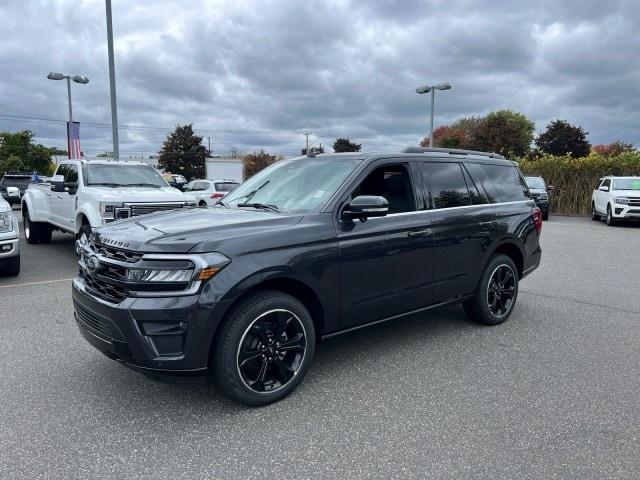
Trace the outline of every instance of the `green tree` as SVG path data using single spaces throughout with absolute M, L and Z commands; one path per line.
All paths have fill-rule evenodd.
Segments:
M 40 144 L 36 144 L 33 139 L 33 132 L 26 130 L 13 133 L 11 132 L 0 132 L 0 164 L 2 164 L 12 156 L 16 157 L 21 161 L 23 170 L 28 171 L 36 171 L 42 175 L 51 175 L 54 166 L 51 161 L 51 149 Z M 11 160 L 14 164 L 16 160 Z
M 499 153 L 508 156 L 523 156 L 530 150 L 535 126 L 534 122 L 530 120 L 523 114 L 509 110 L 493 111 L 477 122 L 470 138 L 470 149 Z
M 352 142 L 347 138 L 337 138 L 333 145 L 334 152 L 338 153 L 343 152 L 359 152 L 361 149 L 361 144 L 359 144 Z
M 591 146 L 586 137 L 588 133 L 584 131 L 582 127 L 569 124 L 567 121 L 558 119 L 551 122 L 541 134 L 536 138 L 535 143 L 538 149 L 545 153 L 558 156 L 569 155 L 574 158 L 580 158 L 589 155 Z
M 282 157 L 277 156 L 266 153 L 263 149 L 259 151 L 247 154 L 243 157 L 244 165 L 245 179 L 249 178 L 270 165 L 281 159 Z
M 182 126 L 177 125 L 175 131 L 169 134 L 166 139 L 160 152 L 158 163 L 161 168 L 168 172 L 185 176 L 189 180 L 196 178 L 204 178 L 205 174 L 205 158 L 208 154 L 207 150 L 202 144 L 202 137 L 195 135 L 193 131 L 192 124 Z
M 11 171 L 25 171 L 25 167 L 23 161 L 16 155 L 11 155 L 5 159 L 0 161 L 0 175 L 2 175 L 6 172 Z

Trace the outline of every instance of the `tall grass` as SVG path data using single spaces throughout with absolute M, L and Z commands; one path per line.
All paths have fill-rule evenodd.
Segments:
M 602 177 L 607 175 L 626 176 L 640 176 L 640 152 L 627 152 L 616 156 L 606 157 L 593 153 L 584 158 L 575 159 L 568 156 L 559 156 L 545 155 L 534 160 L 524 159 L 517 159 L 523 172 L 530 175 L 539 175 L 543 177 L 548 185 L 553 185 L 555 189 L 550 196 L 552 212 L 567 214 L 589 214 L 591 207 L 591 197 L 598 181 Z

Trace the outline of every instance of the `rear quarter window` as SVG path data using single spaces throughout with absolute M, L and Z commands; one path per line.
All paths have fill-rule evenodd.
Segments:
M 516 166 L 504 165 L 496 165 L 480 164 L 480 168 L 484 171 L 490 182 L 493 188 L 493 197 L 495 202 L 508 202 L 528 200 L 530 199 L 528 188 L 521 175 L 519 170 Z

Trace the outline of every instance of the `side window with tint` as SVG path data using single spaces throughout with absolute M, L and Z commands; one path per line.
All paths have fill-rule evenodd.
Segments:
M 462 166 L 467 172 L 478 189 L 481 195 L 484 193 L 489 203 L 493 203 L 497 201 L 493 185 L 484 170 L 482 169 L 480 164 L 474 163 L 466 163 Z
M 448 163 L 422 162 L 420 166 L 424 183 L 425 183 L 428 189 L 433 207 L 437 209 L 444 208 L 448 208 L 471 205 L 471 199 L 460 163 L 454 162 Z
M 485 204 L 489 203 L 485 194 L 482 188 L 477 186 L 466 169 L 465 169 L 463 164 L 463 172 L 464 176 L 468 189 L 471 200 L 472 205 L 478 205 Z
M 69 165 L 67 164 L 63 164 L 59 165 L 55 175 L 62 175 L 65 179 L 68 172 Z
M 530 200 L 528 189 L 517 167 L 508 165 L 496 165 L 480 164 L 482 168 L 491 182 L 495 192 L 495 202 L 508 202 Z
M 351 195 L 351 199 L 361 195 L 369 195 L 385 197 L 389 203 L 389 215 L 398 213 L 416 211 L 416 206 L 411 179 L 407 168 L 403 165 L 386 165 L 374 169 L 354 190 Z
M 78 182 L 78 169 L 76 165 L 69 165 L 68 168 L 65 178 L 65 182 L 76 183 Z
M 608 187 L 610 188 L 611 181 L 609 180 L 611 179 L 605 179 L 603 183 L 602 182 L 602 187 Z

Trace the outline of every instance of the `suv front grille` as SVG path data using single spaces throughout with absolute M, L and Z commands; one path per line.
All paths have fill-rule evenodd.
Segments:
M 628 198 L 628 204 L 631 206 L 640 206 L 640 198 Z
M 119 303 L 127 297 L 127 290 L 121 286 L 110 283 L 89 275 L 81 269 L 80 272 L 80 276 L 83 280 L 88 291 L 97 297 L 112 303 Z
M 146 204 L 127 204 L 131 209 L 131 216 L 139 216 L 161 211 L 165 211 L 184 208 L 185 204 L 183 203 L 150 203 Z
M 135 252 L 124 250 L 96 243 L 92 241 L 91 244 L 92 249 L 95 253 L 103 256 L 109 259 L 111 259 L 129 263 L 134 263 L 141 259 L 143 254 Z

